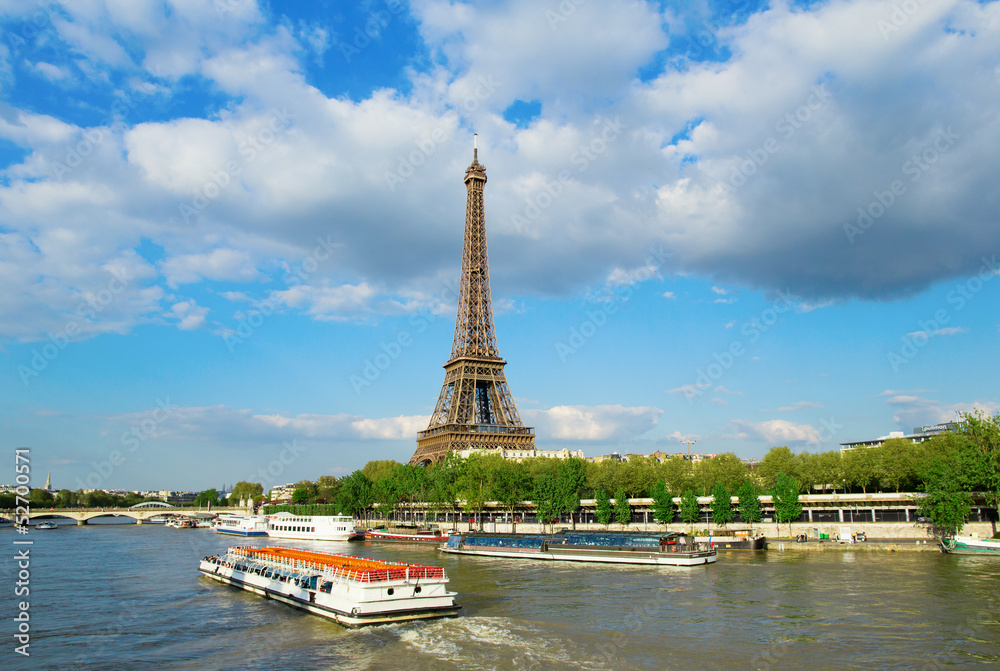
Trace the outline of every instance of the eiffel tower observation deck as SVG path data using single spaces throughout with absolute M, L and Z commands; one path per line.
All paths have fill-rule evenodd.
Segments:
M 409 464 L 426 465 L 440 461 L 449 451 L 471 449 L 501 449 L 534 450 L 534 429 L 523 425 L 508 386 L 504 373 L 505 360 L 499 356 L 494 326 L 489 275 L 484 205 L 484 189 L 487 179 L 484 166 L 478 162 L 478 148 L 474 144 L 474 157 L 464 176 L 467 194 L 462 270 L 455 333 L 450 360 L 445 365 L 445 379 L 427 429 L 418 434 L 416 450 Z

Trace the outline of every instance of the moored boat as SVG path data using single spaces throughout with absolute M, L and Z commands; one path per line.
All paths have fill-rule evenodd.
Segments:
M 228 515 L 219 517 L 216 521 L 215 528 L 216 533 L 246 537 L 256 537 L 268 535 L 266 518 L 262 516 L 247 516 Z
M 717 562 L 717 551 L 706 544 L 696 544 L 690 536 L 673 533 L 663 534 L 568 531 L 562 531 L 555 534 L 524 534 L 474 533 L 450 536 L 447 543 L 440 548 L 445 553 L 548 560 L 683 566 L 695 566 Z
M 741 550 L 767 550 L 767 538 L 759 532 L 755 533 L 748 529 L 734 529 L 732 530 L 716 530 L 711 536 L 705 537 L 699 536 L 695 538 L 695 543 L 704 542 L 717 549 L 724 550 L 736 549 Z
M 356 529 L 353 517 L 344 515 L 328 516 L 310 516 L 296 515 L 286 512 L 280 512 L 266 516 L 266 529 L 267 535 L 273 538 L 324 541 L 344 541 L 362 537 L 362 533 Z
M 40 530 L 49 530 L 58 528 L 58 525 L 54 522 L 47 521 L 45 522 L 40 522 L 35 525 L 35 529 Z
M 450 533 L 440 529 L 435 529 L 428 527 L 390 527 L 386 528 L 370 529 L 365 531 L 365 540 L 408 542 L 422 542 L 441 543 L 448 540 Z
M 198 570 L 209 578 L 286 604 L 326 618 L 348 627 L 455 616 L 461 607 L 455 603 L 456 593 L 447 591 L 448 580 L 443 568 L 274 546 L 260 547 L 230 547 L 225 554 L 203 558 Z
M 995 538 L 987 539 L 982 539 L 970 536 L 956 536 L 952 538 L 941 542 L 940 545 L 942 552 L 954 554 L 995 555 L 1000 556 L 1000 539 Z

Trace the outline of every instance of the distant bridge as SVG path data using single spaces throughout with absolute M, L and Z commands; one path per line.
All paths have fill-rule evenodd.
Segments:
M 78 508 L 72 509 L 50 508 L 32 508 L 27 516 L 31 520 L 42 518 L 66 518 L 75 520 L 78 525 L 86 525 L 91 520 L 103 517 L 124 517 L 133 519 L 136 524 L 142 524 L 154 517 L 212 517 L 218 514 L 247 514 L 247 509 L 226 507 L 214 508 L 210 511 L 187 508 L 157 506 L 157 507 L 109 508 Z M 14 518 L 16 512 L 12 510 L 0 511 L 0 517 L 8 521 Z

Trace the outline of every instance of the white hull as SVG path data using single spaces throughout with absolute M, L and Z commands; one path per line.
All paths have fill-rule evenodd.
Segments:
M 355 527 L 353 518 L 348 516 L 298 516 L 285 512 L 266 516 L 266 532 L 271 538 L 316 541 L 347 541 L 360 535 Z
M 956 554 L 987 555 L 1000 556 L 1000 540 L 996 539 L 982 539 L 969 536 L 955 536 L 950 542 L 941 544 L 942 550 L 947 553 Z
M 198 570 L 208 578 L 268 598 L 331 620 L 344 626 L 351 627 L 451 616 L 457 615 L 460 608 L 454 601 L 456 594 L 447 590 L 447 578 L 410 578 L 365 582 L 318 574 L 322 578 L 297 584 L 293 579 L 282 580 L 266 571 L 261 571 L 262 564 L 237 560 L 223 561 L 226 557 L 203 559 Z
M 539 551 L 507 549 L 466 548 L 454 549 L 443 546 L 441 550 L 446 553 L 495 557 L 563 561 L 675 566 L 694 566 L 715 563 L 718 555 L 714 552 L 686 553 L 632 552 L 611 554 L 602 548 L 586 549 L 577 548 L 553 551 Z
M 218 518 L 215 522 L 215 532 L 221 534 L 242 537 L 263 537 L 267 536 L 267 526 L 266 519 L 261 516 L 225 516 Z

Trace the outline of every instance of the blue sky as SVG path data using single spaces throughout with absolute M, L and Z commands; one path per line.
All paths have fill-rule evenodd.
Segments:
M 497 336 L 512 392 L 541 449 L 578 448 L 586 453 L 682 451 L 690 438 L 698 451 L 760 457 L 775 444 L 811 451 L 946 420 L 974 408 L 998 411 L 999 280 L 1000 8 L 996 2 L 675 3 L 594 1 L 256 3 L 252 0 L 69 3 L 0 1 L 0 361 L 0 421 L 4 445 L 31 447 L 36 485 L 50 469 L 56 487 L 199 489 L 247 479 L 270 484 L 348 473 L 372 459 L 408 460 L 437 398 L 452 339 L 465 198 L 463 177 L 476 131 L 487 174 L 486 207 Z

